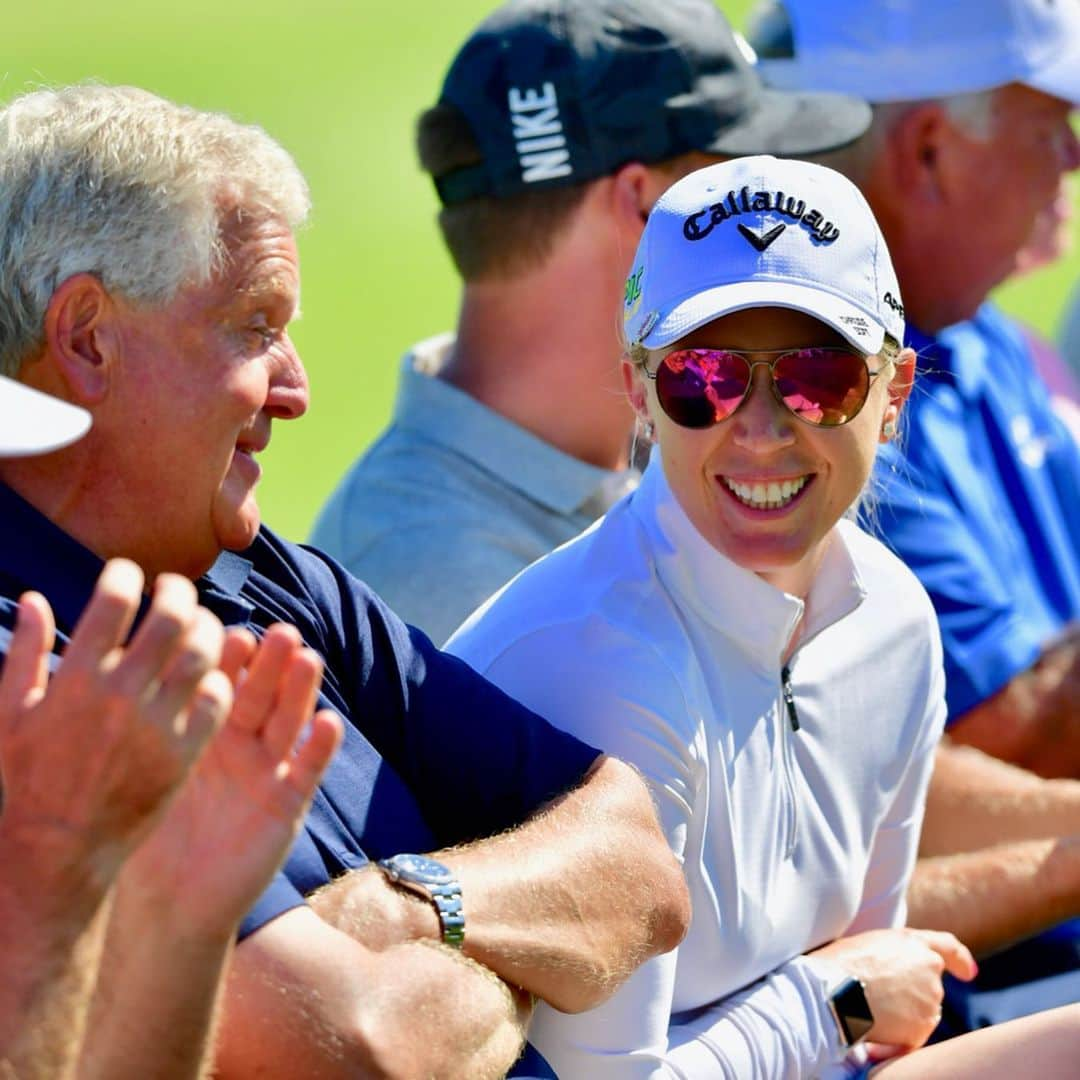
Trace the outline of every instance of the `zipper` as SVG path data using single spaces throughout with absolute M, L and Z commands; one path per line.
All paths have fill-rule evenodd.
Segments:
M 781 672 L 781 685 L 783 698 L 792 732 L 798 732 L 801 726 L 798 717 L 793 692 L 790 681 L 790 668 L 785 665 Z
M 783 707 L 778 716 L 779 736 L 782 744 L 781 751 L 785 787 L 787 796 L 787 811 L 786 818 L 787 836 L 784 853 L 786 859 L 792 858 L 795 849 L 799 822 L 795 788 L 793 751 L 791 740 L 795 733 L 801 730 L 790 680 L 790 668 L 785 665 L 781 671 L 780 689 Z

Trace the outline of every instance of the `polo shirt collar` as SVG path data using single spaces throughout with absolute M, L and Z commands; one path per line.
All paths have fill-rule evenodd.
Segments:
M 918 358 L 918 378 L 945 381 L 952 385 L 964 399 L 973 400 L 979 396 L 985 383 L 989 370 L 985 361 L 987 350 L 985 340 L 974 324 L 980 318 L 978 313 L 974 320 L 962 322 L 942 329 L 936 337 L 929 336 L 914 326 L 907 326 L 906 343 L 915 350 Z
M 565 516 L 580 510 L 596 517 L 633 487 L 637 475 L 635 470 L 615 471 L 595 467 L 566 454 L 487 407 L 436 375 L 446 360 L 455 338 L 450 333 L 420 342 L 403 360 L 393 422 L 478 464 L 533 501 Z
M 0 544 L 0 574 L 9 576 L 23 591 L 31 589 L 41 592 L 50 602 L 60 631 L 70 634 L 89 600 L 104 564 L 102 559 L 61 529 L 7 485 L 0 484 L 0 521 L 4 522 L 3 540 Z M 222 552 L 210 570 L 196 583 L 201 601 L 229 624 L 245 623 L 253 608 L 239 595 L 252 570 L 252 562 L 232 552 Z
M 756 668 L 775 673 L 800 622 L 805 617 L 799 640 L 799 647 L 859 606 L 867 594 L 844 536 L 853 525 L 844 521 L 833 531 L 825 556 L 806 602 L 775 587 L 729 560 L 703 538 L 673 495 L 665 477 L 659 452 L 655 450 L 631 504 L 651 540 L 658 573 L 665 586 L 712 628 L 726 637 Z

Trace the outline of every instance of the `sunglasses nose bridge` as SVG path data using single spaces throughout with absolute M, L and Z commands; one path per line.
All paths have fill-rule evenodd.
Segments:
M 785 432 L 790 428 L 791 412 L 785 404 L 775 381 L 774 373 L 776 360 L 753 359 L 746 355 L 747 373 L 747 385 L 741 401 L 732 416 L 740 431 L 739 439 L 750 441 L 755 446 L 763 442 L 770 444 L 786 437 Z
M 743 356 L 747 366 L 746 385 L 741 405 L 745 406 L 747 401 L 755 392 L 760 393 L 766 388 L 780 405 L 785 406 L 776 382 L 775 367 L 778 357 L 771 360 L 760 359 L 754 360 L 747 356 Z M 765 372 L 759 376 L 756 371 L 760 368 L 766 368 Z

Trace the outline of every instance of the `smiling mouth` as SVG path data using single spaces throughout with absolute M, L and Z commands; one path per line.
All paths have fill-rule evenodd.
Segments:
M 810 480 L 810 476 L 803 476 L 795 479 L 776 482 L 741 483 L 726 477 L 721 477 L 725 486 L 740 503 L 752 509 L 765 510 L 772 510 L 784 508 L 794 500 Z

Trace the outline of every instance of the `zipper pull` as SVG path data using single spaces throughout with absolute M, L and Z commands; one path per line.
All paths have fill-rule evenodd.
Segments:
M 790 681 L 790 672 L 789 667 L 785 665 L 782 669 L 781 675 L 782 681 L 782 692 L 792 731 L 797 733 L 800 728 L 793 692 Z

